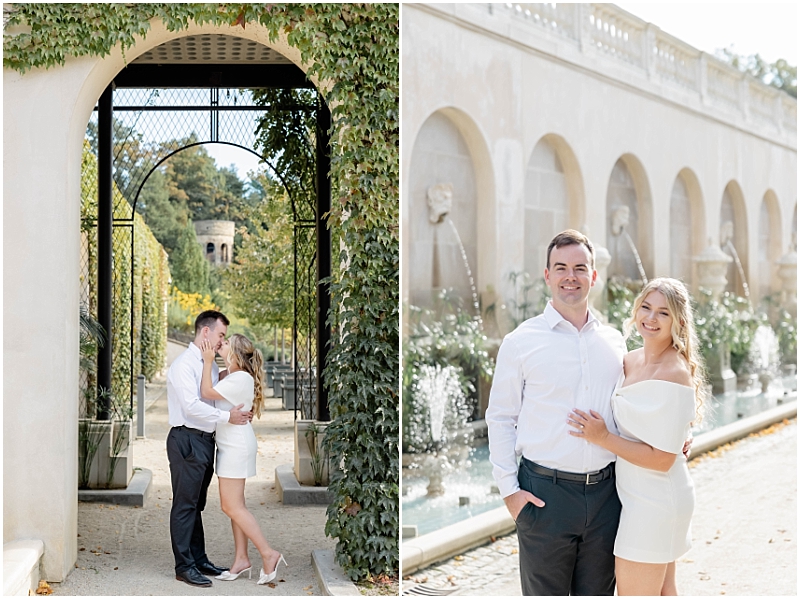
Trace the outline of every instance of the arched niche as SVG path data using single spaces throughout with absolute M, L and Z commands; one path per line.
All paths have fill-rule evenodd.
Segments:
M 778 199 L 774 191 L 770 189 L 764 194 L 759 211 L 758 232 L 758 299 L 763 298 L 780 289 L 780 282 L 775 263 L 780 258 L 783 247 L 781 215 Z
M 488 152 L 483 138 L 471 118 L 460 110 L 450 107 L 437 110 L 425 120 L 414 141 L 408 175 L 409 227 L 409 245 L 405 260 L 408 276 L 410 305 L 430 307 L 441 290 L 450 290 L 454 298 L 459 298 L 467 312 L 474 313 L 474 297 L 488 285 L 493 285 L 494 234 L 494 214 L 491 190 L 493 186 Z
M 120 44 L 104 57 L 68 57 L 63 65 L 50 69 L 33 69 L 22 76 L 9 70 L 4 75 L 4 143 L 15 150 L 4 154 L 3 195 L 17 200 L 4 206 L 6 221 L 24 224 L 4 229 L 4 247 L 19 251 L 13 263 L 6 261 L 4 272 L 5 281 L 4 306 L 16 317 L 7 323 L 6 339 L 24 339 L 24 344 L 6 342 L 4 392 L 20 400 L 4 406 L 6 421 L 16 425 L 4 427 L 6 462 L 17 466 L 4 472 L 4 489 L 17 489 L 4 495 L 4 531 L 8 539 L 37 538 L 45 543 L 40 565 L 42 579 L 61 581 L 73 570 L 78 551 L 76 536 L 78 513 L 77 483 L 78 461 L 78 385 L 79 340 L 81 163 L 84 137 L 93 108 L 111 81 L 141 54 L 174 38 L 205 34 L 224 34 L 254 40 L 281 53 L 305 71 L 311 64 L 302 62 L 299 49 L 290 45 L 284 30 L 272 38 L 266 25 L 247 22 L 247 27 L 190 23 L 181 32 L 170 32 L 159 18 L 150 21 L 150 31 L 123 52 Z M 46 370 L 29 360 L 30 348 L 46 347 L 54 358 Z M 36 294 L 43 280 L 51 281 L 59 290 L 59 294 Z M 48 481 L 48 493 L 29 493 L 42 478 Z M 26 413 L 34 403 L 38 410 L 35 419 Z M 66 401 L 65 390 L 69 390 L 74 400 Z M 320 84 L 316 75 L 309 76 L 314 85 Z M 35 223 L 36 235 L 32 235 L 29 223 Z M 326 88 L 336 81 L 325 81 Z
M 606 236 L 608 248 L 612 258 L 607 275 L 624 279 L 641 280 L 641 275 L 636 256 L 637 252 L 645 275 L 648 279 L 653 277 L 652 201 L 649 182 L 643 166 L 639 159 L 631 154 L 624 154 L 616 162 L 610 175 L 606 201 L 607 211 Z M 635 247 L 636 252 L 631 247 L 631 241 Z
M 734 179 L 725 186 L 720 207 L 720 246 L 724 252 L 730 255 L 735 259 L 728 265 L 726 275 L 727 281 L 726 290 L 745 297 L 745 286 L 750 287 L 748 277 L 749 270 L 748 263 L 748 232 L 746 206 L 740 185 Z
M 696 288 L 696 278 L 695 265 L 692 258 L 700 253 L 704 248 L 705 214 L 702 193 L 697 177 L 691 169 L 685 167 L 678 174 L 673 185 L 670 198 L 670 219 L 669 223 L 670 253 L 670 276 L 681 280 L 691 288 Z
M 524 196 L 524 270 L 534 279 L 542 277 L 546 262 L 546 251 L 550 241 L 556 234 L 568 228 L 579 229 L 585 218 L 585 199 L 582 175 L 575 154 L 563 138 L 555 134 L 548 134 L 541 138 L 535 146 L 528 161 L 525 174 Z

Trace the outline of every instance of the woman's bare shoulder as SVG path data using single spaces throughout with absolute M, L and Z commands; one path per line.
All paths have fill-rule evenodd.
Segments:
M 691 387 L 693 382 L 690 368 L 688 363 L 684 357 L 675 352 L 672 356 L 666 359 L 658 371 L 657 378 L 674 383 Z

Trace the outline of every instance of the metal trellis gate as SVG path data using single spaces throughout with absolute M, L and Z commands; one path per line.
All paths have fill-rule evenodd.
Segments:
M 159 68 L 155 82 L 167 80 L 176 87 L 154 87 L 147 84 L 154 79 L 151 64 L 135 70 L 131 64 L 104 93 L 110 97 L 104 114 L 102 98 L 89 126 L 89 138 L 97 131 L 93 149 L 98 155 L 99 183 L 96 190 L 84 189 L 84 193 L 97 193 L 99 206 L 103 203 L 103 148 L 113 147 L 113 182 L 118 192 L 106 189 L 106 195 L 113 198 L 111 269 L 113 275 L 110 311 L 113 315 L 111 355 L 105 357 L 108 372 L 103 372 L 103 348 L 98 360 L 97 387 L 111 388 L 117 397 L 129 397 L 132 410 L 134 381 L 139 371 L 135 362 L 139 323 L 135 322 L 133 309 L 134 215 L 141 191 L 151 174 L 170 157 L 190 147 L 211 143 L 237 146 L 262 158 L 254 149 L 259 118 L 273 107 L 256 104 L 249 89 L 232 85 L 227 87 L 197 85 L 199 80 L 219 83 L 224 77 L 212 69 L 209 76 L 192 70 L 188 76 L 183 70 L 164 73 L 170 69 Z M 325 321 L 330 305 L 328 287 L 319 282 L 330 275 L 330 234 L 321 218 L 330 208 L 329 156 L 327 131 L 330 125 L 330 112 L 318 96 L 317 106 L 295 106 L 294 110 L 316 110 L 318 123 L 316 157 L 316 198 L 291 198 L 294 223 L 294 307 L 292 351 L 298 400 L 295 404 L 295 418 L 328 419 L 327 395 L 322 378 L 330 331 Z M 83 294 L 91 312 L 99 315 L 102 324 L 103 305 L 102 280 L 102 223 L 102 216 L 98 219 L 84 219 L 82 230 L 87 238 L 98 233 L 98 248 L 86 241 L 82 266 Z M 295 72 L 273 67 L 273 77 L 265 87 L 309 88 L 313 86 Z M 256 79 L 263 78 L 263 69 L 256 74 L 239 68 L 232 78 L 255 88 Z M 103 127 L 104 117 L 107 130 L 111 122 L 112 142 L 103 146 Z M 97 283 L 93 279 L 95 266 L 98 270 Z M 282 176 L 267 163 L 280 181 Z M 104 405 L 97 407 L 102 419 Z M 83 380 L 87 386 L 95 381 Z

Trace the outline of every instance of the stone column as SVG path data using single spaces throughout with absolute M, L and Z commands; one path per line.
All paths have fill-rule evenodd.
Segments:
M 711 290 L 711 300 L 717 300 L 727 285 L 726 271 L 729 263 L 733 261 L 732 257 L 722 251 L 720 247 L 709 238 L 709 246 L 700 254 L 692 258 L 697 266 L 699 287 Z M 712 386 L 712 391 L 716 394 L 734 391 L 736 386 L 736 376 L 730 366 L 730 349 L 724 346 L 713 355 L 709 356 L 706 366 Z
M 716 300 L 725 289 L 727 284 L 726 271 L 729 263 L 733 261 L 732 257 L 725 253 L 715 244 L 709 238 L 709 245 L 703 252 L 698 255 L 693 257 L 693 262 L 697 265 L 698 281 L 699 287 L 705 288 L 711 291 L 712 299 Z
M 781 280 L 781 307 L 785 309 L 796 318 L 797 314 L 797 256 L 796 249 L 790 247 L 790 250 L 776 262 L 778 269 L 778 275 Z

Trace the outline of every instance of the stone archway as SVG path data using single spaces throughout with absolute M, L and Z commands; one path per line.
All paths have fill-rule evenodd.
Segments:
M 696 173 L 687 167 L 682 169 L 678 174 L 673 185 L 670 202 L 670 276 L 683 280 L 692 290 L 697 288 L 696 266 L 692 259 L 704 249 L 705 213 L 701 188 Z
M 739 183 L 732 179 L 724 189 L 720 205 L 720 248 L 734 259 L 727 267 L 726 275 L 727 281 L 726 290 L 743 297 L 750 297 L 750 287 L 749 250 L 749 234 L 745 200 Z
M 306 72 L 298 50 L 290 45 L 284 33 L 272 43 L 266 28 L 255 22 L 245 28 L 191 23 L 181 32 L 169 32 L 161 21 L 153 20 L 148 36 L 123 52 L 117 46 L 108 57 L 68 58 L 65 65 L 52 70 L 36 69 L 23 75 L 11 70 L 4 70 L 4 142 L 15 150 L 4 154 L 4 248 L 14 248 L 14 259 L 4 252 L 4 307 L 15 318 L 6 320 L 4 362 L 5 367 L 4 392 L 15 401 L 6 403 L 4 415 L 14 426 L 4 428 L 4 460 L 16 467 L 4 469 L 4 538 L 35 538 L 43 540 L 42 576 L 51 581 L 61 581 L 74 567 L 77 550 L 77 434 L 78 402 L 64 399 L 77 393 L 79 352 L 80 176 L 84 133 L 92 111 L 99 97 L 118 73 L 144 53 L 170 40 L 195 35 L 231 35 L 254 41 L 281 53 Z M 44 352 L 52 357 L 46 369 L 29 357 Z M 43 479 L 48 481 L 48 493 L 31 493 Z M 55 290 L 50 293 L 31 293 L 45 283 Z M 31 451 L 31 439 L 37 439 L 36 451 Z
M 448 107 L 434 112 L 424 121 L 413 143 L 409 171 L 407 175 L 410 253 L 405 266 L 408 283 L 408 301 L 413 305 L 430 306 L 436 294 L 443 289 L 452 289 L 469 313 L 476 313 L 470 275 L 479 301 L 482 292 L 494 283 L 494 212 L 492 198 L 492 178 L 486 146 L 473 121 L 459 109 Z
M 568 143 L 558 134 L 547 134 L 540 139 L 534 147 L 526 166 L 524 189 L 524 249 L 523 268 L 533 280 L 540 278 L 546 266 L 546 249 L 553 236 L 567 228 L 579 229 L 583 226 L 585 218 L 585 199 L 582 175 L 575 155 Z
M 632 280 L 642 280 L 642 270 L 648 279 L 654 276 L 653 264 L 652 203 L 650 187 L 646 173 L 640 160 L 632 154 L 624 154 L 616 161 L 609 178 L 606 203 L 607 216 L 606 227 L 607 246 L 612 258 L 607 275 Z M 642 268 L 637 264 L 637 253 Z M 635 246 L 635 250 L 631 247 L 631 243 Z
M 759 209 L 758 232 L 758 289 L 753 290 L 757 294 L 754 300 L 759 300 L 774 293 L 780 289 L 780 281 L 775 264 L 780 257 L 783 249 L 783 241 L 782 236 L 783 226 L 780 211 L 780 205 L 775 191 L 771 189 L 765 192 Z

